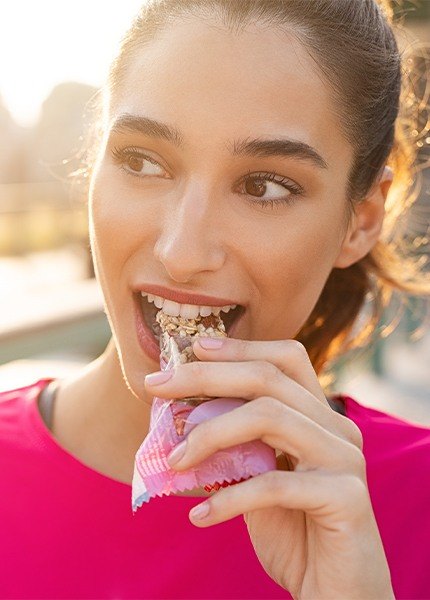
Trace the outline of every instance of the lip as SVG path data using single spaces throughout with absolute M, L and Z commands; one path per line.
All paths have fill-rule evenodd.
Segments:
M 159 296 L 165 299 L 174 301 L 180 304 L 185 304 L 202 305 L 214 307 L 220 307 L 234 304 L 243 306 L 241 303 L 235 300 L 222 298 L 200 294 L 195 294 L 183 291 L 170 289 L 161 285 L 149 284 L 142 284 L 135 287 L 133 291 L 137 293 L 143 292 Z

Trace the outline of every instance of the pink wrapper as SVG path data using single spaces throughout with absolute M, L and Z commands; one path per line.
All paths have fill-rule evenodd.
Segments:
M 203 487 L 207 492 L 234 484 L 259 474 L 276 469 L 276 455 L 274 449 L 259 440 L 244 443 L 216 452 L 193 468 L 186 471 L 176 471 L 170 468 L 167 462 L 167 457 L 171 450 L 179 444 L 197 424 L 241 406 L 246 401 L 235 398 L 189 398 L 178 400 L 168 400 L 155 397 L 151 409 L 149 432 L 136 453 L 132 486 L 132 508 L 133 514 L 144 503 L 155 497 Z M 164 334 L 170 349 L 161 353 L 160 362 L 161 369 L 173 368 L 179 363 L 179 353 L 178 346 L 184 348 L 187 342 L 184 338 L 177 339 Z M 188 338 L 188 344 L 192 344 L 193 338 Z M 197 360 L 194 354 L 189 360 Z

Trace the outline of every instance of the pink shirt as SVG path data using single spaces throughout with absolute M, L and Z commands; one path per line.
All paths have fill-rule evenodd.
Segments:
M 47 429 L 38 411 L 36 397 L 52 378 L 44 378 L 29 386 L 0 393 L 0 598 L 130 599 L 193 598 L 291 598 L 290 594 L 270 579 L 256 557 L 242 516 L 209 528 L 198 529 L 189 522 L 188 511 L 201 500 L 195 497 L 173 496 L 152 499 L 133 515 L 131 508 L 131 486 L 112 479 L 86 466 L 62 448 Z M 361 405 L 351 398 L 344 396 L 347 414 L 363 431 L 370 494 L 390 567 L 396 598 L 419 599 L 430 598 L 430 572 L 428 556 L 430 541 L 430 430 Z

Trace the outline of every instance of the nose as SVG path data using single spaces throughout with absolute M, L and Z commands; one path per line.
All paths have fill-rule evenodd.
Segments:
M 190 190 L 181 198 L 169 203 L 161 219 L 160 230 L 154 248 L 155 257 L 161 262 L 170 278 L 179 283 L 186 283 L 194 280 L 197 275 L 206 272 L 214 272 L 220 269 L 225 261 L 226 255 L 222 245 L 222 236 L 220 226 L 220 215 L 215 202 L 200 190 Z

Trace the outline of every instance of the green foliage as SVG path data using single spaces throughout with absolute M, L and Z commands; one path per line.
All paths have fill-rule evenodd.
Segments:
M 430 0 L 406 0 L 404 1 L 396 0 L 393 2 L 395 14 L 398 17 L 405 17 L 406 21 L 427 20 L 429 21 L 429 28 L 430 26 Z

